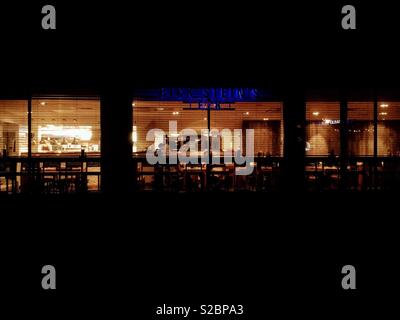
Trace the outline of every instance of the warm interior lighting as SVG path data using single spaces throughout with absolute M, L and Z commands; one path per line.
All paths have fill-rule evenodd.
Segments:
M 92 137 L 92 126 L 79 126 L 77 127 L 63 126 L 47 125 L 45 126 L 39 126 L 38 132 L 39 140 L 43 137 L 50 138 L 72 138 L 79 139 L 83 141 L 90 141 Z
M 132 102 L 132 107 L 135 107 L 135 102 Z
M 92 126 L 72 126 L 52 125 L 38 126 L 38 140 L 34 143 L 37 144 L 38 152 L 55 152 L 59 153 L 66 152 L 77 152 L 83 149 L 87 151 L 93 151 L 97 152 L 99 150 L 99 146 L 90 142 L 92 138 Z
M 324 124 L 329 125 L 340 124 L 340 120 L 324 119 L 323 120 Z
M 382 108 L 386 108 L 390 106 L 387 104 L 380 104 L 381 109 Z
M 132 142 L 137 142 L 137 132 L 135 129 L 132 133 Z
M 384 116 L 387 115 L 387 112 L 380 112 L 380 115 Z
M 204 134 L 201 131 L 207 128 L 207 121 L 211 121 L 210 126 L 220 131 L 225 128 L 231 130 L 233 135 L 234 129 L 254 129 L 254 150 L 263 154 L 280 155 L 283 150 L 283 126 L 279 125 L 282 120 L 282 111 L 280 103 L 251 103 L 249 102 L 232 104 L 229 110 L 229 103 L 220 103 L 220 109 L 214 109 L 215 102 L 210 102 L 210 119 L 207 115 L 208 103 L 196 102 L 191 103 L 178 101 L 140 101 L 136 107 L 133 115 L 133 119 L 138 127 L 138 139 L 137 148 L 138 152 L 145 152 L 149 146 L 155 144 L 145 140 L 145 134 L 151 128 L 158 128 L 163 130 L 171 140 L 173 137 L 169 131 L 169 120 L 177 120 L 178 131 L 189 127 L 197 132 L 195 139 Z M 233 137 L 229 139 L 227 135 L 224 141 L 220 141 L 222 150 L 231 150 L 234 148 L 229 143 L 233 141 Z M 242 144 L 244 143 L 243 136 L 236 139 Z M 161 113 L 158 108 L 165 108 Z M 271 124 L 266 127 L 267 122 Z
M 137 152 L 137 145 L 138 137 L 137 130 L 137 126 L 133 126 L 132 135 L 132 150 L 133 152 Z
M 40 103 L 43 107 L 46 103 L 47 102 L 40 102 Z
M 317 116 L 321 113 L 318 112 L 314 112 L 312 114 L 315 116 Z

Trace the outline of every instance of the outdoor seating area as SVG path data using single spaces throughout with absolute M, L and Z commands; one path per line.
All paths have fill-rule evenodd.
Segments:
M 280 187 L 280 175 L 279 164 L 282 159 L 270 159 L 266 160 L 260 158 L 251 164 L 253 171 L 251 175 L 236 175 L 236 171 L 242 168 L 234 163 L 224 164 L 189 164 L 179 163 L 175 165 L 148 165 L 146 158 L 134 157 L 134 161 L 137 168 L 138 186 L 140 191 L 165 191 L 182 192 L 221 191 L 227 192 L 240 191 L 277 191 Z
M 56 158 L 36 158 L 29 160 L 25 158 L 0 158 L 0 193 L 12 194 L 23 193 L 54 194 L 81 193 L 87 193 L 100 192 L 101 183 L 100 162 L 100 158 L 83 158 L 85 159 L 58 157 Z

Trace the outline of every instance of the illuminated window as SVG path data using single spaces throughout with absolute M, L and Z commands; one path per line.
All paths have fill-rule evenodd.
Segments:
M 27 155 L 28 149 L 28 104 L 27 100 L 0 100 L 0 152 L 5 153 L 9 156 L 22 156 Z
M 182 138 L 179 134 L 182 129 L 190 128 L 196 132 L 196 139 L 200 139 L 202 129 L 207 129 L 207 111 L 198 107 L 198 105 L 191 105 L 187 103 L 179 102 L 136 101 L 135 100 L 133 112 L 133 140 L 134 152 L 142 153 L 146 151 L 148 147 L 154 144 L 156 147 L 162 144 L 168 144 L 170 138 L 177 138 L 178 142 L 178 150 L 180 147 Z M 159 129 L 165 132 L 164 136 L 157 133 L 152 141 L 146 141 L 146 134 L 153 129 Z M 170 123 L 176 123 L 176 133 L 169 130 Z
M 306 154 L 309 156 L 315 156 L 340 155 L 340 104 L 337 102 L 308 102 L 306 106 L 306 119 L 307 123 L 306 128 Z
M 400 102 L 378 102 L 378 125 L 377 129 L 378 137 L 378 156 L 400 156 Z
M 254 130 L 254 155 L 271 156 L 283 156 L 283 127 L 282 104 L 278 102 L 239 102 L 229 105 L 227 104 L 216 110 L 212 110 L 211 115 L 211 129 L 216 129 L 221 132 L 222 140 L 221 146 L 223 151 L 231 151 L 236 152 L 240 150 L 234 150 L 239 144 L 237 142 L 235 147 L 233 142 L 240 137 L 235 136 L 235 129 L 242 129 L 243 134 L 242 137 L 243 144 L 242 151 L 245 151 L 245 139 L 246 129 L 250 129 Z M 231 130 L 225 134 L 223 129 Z
M 348 148 L 348 154 L 351 156 L 373 156 L 374 152 L 374 108 L 372 102 L 348 102 L 348 114 L 347 116 L 348 120 L 347 126 Z
M 233 148 L 241 148 L 245 151 L 245 129 L 254 129 L 254 154 L 281 156 L 283 152 L 283 135 L 282 104 L 275 102 L 264 102 L 244 103 L 240 102 L 229 104 L 210 104 L 210 127 L 212 135 L 218 135 L 220 143 L 220 152 L 238 152 Z M 170 121 L 176 121 L 178 141 L 182 140 L 178 134 L 182 129 L 189 128 L 196 132 L 196 138 L 199 142 L 201 138 L 201 130 L 208 129 L 207 104 L 196 103 L 135 101 L 133 115 L 134 124 L 133 131 L 137 141 L 133 140 L 137 152 L 145 152 L 154 141 L 146 141 L 146 133 L 152 129 L 162 129 L 166 134 L 164 142 L 168 143 L 168 139 L 172 137 L 168 135 Z M 241 136 L 235 133 L 234 129 L 242 129 L 243 135 Z M 156 137 L 156 145 L 162 143 L 160 137 Z M 243 141 L 234 143 L 241 137 Z
M 96 153 L 100 152 L 100 105 L 99 101 L 94 99 L 48 98 L 36 98 L 32 100 L 32 154 L 78 154 L 83 150 L 87 153 Z

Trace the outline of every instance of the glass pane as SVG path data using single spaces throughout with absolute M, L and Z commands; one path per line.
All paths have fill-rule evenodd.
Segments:
M 179 102 L 136 101 L 135 100 L 133 112 L 133 131 L 132 135 L 133 145 L 133 152 L 144 153 L 148 147 L 154 144 L 156 147 L 162 144 L 168 144 L 168 139 L 171 138 L 169 129 L 170 125 L 176 124 L 178 145 L 179 150 L 181 143 L 179 142 L 181 138 L 179 132 L 183 129 L 191 129 L 196 131 L 198 142 L 200 141 L 202 129 L 207 129 L 207 110 L 198 109 L 197 105 L 192 106 L 187 103 Z M 160 129 L 166 134 L 156 134 L 153 141 L 146 141 L 146 134 L 153 129 Z M 198 144 L 200 149 L 200 143 Z M 176 134 L 172 132 L 171 134 Z
M 241 102 L 228 105 L 221 105 L 220 110 L 211 110 L 211 129 L 217 129 L 220 133 L 224 129 L 228 129 L 232 132 L 222 137 L 221 147 L 223 151 L 237 152 L 239 150 L 234 150 L 234 129 L 242 129 L 243 145 L 244 152 L 246 129 L 254 129 L 254 155 L 267 156 L 273 156 L 277 157 L 283 155 L 283 127 L 282 104 L 279 102 Z
M 378 105 L 378 154 L 380 156 L 400 156 L 400 102 L 379 102 Z
M 42 98 L 32 99 L 32 155 L 47 154 L 79 154 L 83 150 L 89 154 L 95 154 L 100 152 L 100 104 L 99 100 L 93 99 L 84 99 L 62 98 L 56 99 Z
M 306 106 L 306 155 L 311 156 L 315 156 L 340 155 L 340 103 L 336 102 L 308 102 Z
M 348 105 L 348 150 L 349 156 L 373 156 L 374 150 L 374 126 L 373 122 L 374 118 L 374 108 L 372 102 L 350 102 Z
M 28 148 L 28 104 L 26 100 L 0 100 L 0 149 L 3 155 L 5 153 L 9 156 L 27 156 Z

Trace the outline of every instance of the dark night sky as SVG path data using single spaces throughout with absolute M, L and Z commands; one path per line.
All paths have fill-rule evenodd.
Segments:
M 334 87 L 345 85 L 360 87 L 372 85 L 376 82 L 392 86 L 398 83 L 398 64 L 396 41 L 399 28 L 395 9 L 383 4 L 377 5 L 355 4 L 357 11 L 357 31 L 343 31 L 340 26 L 342 5 L 348 3 L 326 3 L 310 2 L 293 5 L 286 2 L 275 5 L 253 1 L 238 5 L 226 0 L 218 4 L 213 1 L 203 1 L 193 6 L 181 1 L 163 3 L 149 2 L 127 6 L 126 1 L 114 1 L 110 4 L 71 2 L 55 2 L 57 13 L 57 31 L 43 31 L 40 26 L 42 3 L 25 6 L 14 3 L 2 7 L 1 31 L 2 79 L 3 86 L 15 87 L 22 82 L 60 87 L 111 85 L 118 83 L 129 85 L 164 85 L 169 84 L 192 85 L 236 84 L 325 86 Z

